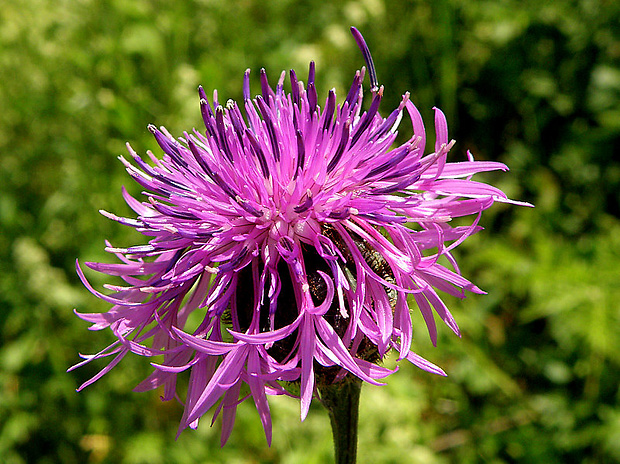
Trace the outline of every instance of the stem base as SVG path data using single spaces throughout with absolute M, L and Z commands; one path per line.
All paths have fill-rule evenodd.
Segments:
M 355 464 L 356 460 L 359 410 L 359 402 L 362 383 L 361 379 L 349 375 L 342 381 L 331 385 L 319 386 L 320 400 L 328 412 L 330 419 L 334 444 L 336 464 Z

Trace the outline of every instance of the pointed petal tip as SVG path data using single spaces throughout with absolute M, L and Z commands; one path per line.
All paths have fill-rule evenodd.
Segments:
M 360 31 L 354 26 L 350 26 L 350 31 L 352 35 L 356 38 L 356 42 L 358 38 L 358 37 L 362 37 L 362 35 Z
M 307 417 L 309 410 L 310 404 L 305 405 L 302 398 L 301 407 L 300 418 L 301 422 L 304 422 Z

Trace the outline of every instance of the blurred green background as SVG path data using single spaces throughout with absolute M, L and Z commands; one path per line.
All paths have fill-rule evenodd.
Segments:
M 509 173 L 481 176 L 516 198 L 537 204 L 535 209 L 497 205 L 481 219 L 486 229 L 456 250 L 463 272 L 490 295 L 447 300 L 462 328 L 461 340 L 443 328 L 437 349 L 432 347 L 420 316 L 416 320 L 415 350 L 444 368 L 450 377 L 438 378 L 406 365 L 381 388 L 365 387 L 361 397 L 360 463 L 620 463 L 620 64 L 620 3 L 615 1 L 452 0 L 420 1 L 356 0 L 326 3 L 314 0 L 173 1 L 155 0 L 0 0 L 0 463 L 38 463 L 324 463 L 333 460 L 328 417 L 317 404 L 304 424 L 299 422 L 299 405 L 295 400 L 276 398 L 271 401 L 274 423 L 274 445 L 267 449 L 258 416 L 251 403 L 242 404 L 229 445 L 219 449 L 219 423 L 210 428 L 206 417 L 197 431 L 187 431 L 174 441 L 181 405 L 160 402 L 158 393 L 132 393 L 130 389 L 150 372 L 145 359 L 128 358 L 99 382 L 78 394 L 74 389 L 104 366 L 103 362 L 66 374 L 79 352 L 92 353 L 110 343 L 109 333 L 90 331 L 71 311 L 104 311 L 107 307 L 84 290 L 75 275 L 74 260 L 111 261 L 103 251 L 104 239 L 124 245 L 144 242 L 140 236 L 98 215 L 98 208 L 129 215 L 120 195 L 121 184 L 139 194 L 116 157 L 124 153 L 126 140 L 140 153 L 158 148 L 146 128 L 148 122 L 166 126 L 174 135 L 201 125 L 196 86 L 219 90 L 221 100 L 241 98 L 242 71 L 252 67 L 256 92 L 258 70 L 265 66 L 273 81 L 281 70 L 293 67 L 304 77 L 309 59 L 317 62 L 317 86 L 323 97 L 334 86 L 342 99 L 354 72 L 364 63 L 347 28 L 354 24 L 363 32 L 373 52 L 380 82 L 385 85 L 384 114 L 396 106 L 407 89 L 432 130 L 432 106 L 444 109 L 456 144 L 452 160 L 471 150 L 478 159 L 499 160 L 512 167 Z M 105 280 L 92 273 L 88 275 L 99 288 Z

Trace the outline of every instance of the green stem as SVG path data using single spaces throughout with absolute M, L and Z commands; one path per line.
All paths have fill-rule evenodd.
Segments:
M 322 403 L 329 413 L 334 443 L 335 455 L 335 464 L 356 464 L 359 401 L 362 383 L 361 379 L 349 375 L 343 381 L 333 384 L 319 387 L 320 398 Z

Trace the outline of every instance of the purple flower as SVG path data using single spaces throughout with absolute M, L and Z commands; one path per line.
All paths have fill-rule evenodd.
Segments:
M 412 327 L 408 298 L 414 300 L 426 323 L 433 345 L 437 337 L 433 311 L 458 335 L 458 326 L 437 291 L 464 298 L 464 291 L 484 293 L 460 274 L 451 250 L 477 231 L 480 214 L 496 201 L 509 201 L 499 189 L 470 179 L 477 172 L 508 169 L 502 163 L 473 161 L 446 162 L 452 145 L 443 113 L 435 108 L 436 141 L 433 154 L 424 155 L 426 136 L 421 115 L 405 93 L 399 106 L 385 118 L 377 112 L 385 89 L 378 86 L 372 60 L 361 34 L 351 29 L 367 63 L 372 95 L 368 111 L 362 111 L 364 69 L 357 71 L 346 99 L 337 106 L 335 90 L 329 92 L 323 107 L 319 106 L 312 62 L 306 86 L 290 71 L 290 93 L 284 92 L 284 71 L 273 90 L 263 69 L 260 74 L 261 94 L 251 99 L 249 70 L 245 72 L 243 89 L 245 117 L 235 101 L 221 105 L 215 92 L 211 104 L 200 87 L 200 107 L 206 128 L 175 139 L 164 129 L 148 126 L 165 155 L 160 160 L 149 152 L 150 165 L 128 145 L 133 163 L 120 156 L 129 174 L 145 189 L 146 201 L 137 201 L 123 189 L 123 197 L 138 217 L 124 218 L 101 210 L 102 214 L 149 237 L 148 244 L 119 248 L 109 244 L 105 250 L 118 256 L 120 264 L 86 263 L 93 270 L 124 279 L 126 286 L 105 285 L 113 293 L 106 295 L 94 290 L 77 266 L 78 274 L 89 291 L 114 306 L 105 314 L 77 314 L 92 325 L 92 330 L 111 329 L 118 341 L 77 365 L 111 356 L 110 364 L 79 389 L 98 380 L 130 352 L 146 357 L 161 356 L 152 374 L 134 389 L 139 392 L 164 386 L 163 400 L 177 399 L 176 376 L 189 371 L 189 384 L 179 430 L 196 427 L 200 418 L 217 404 L 214 415 L 223 414 L 222 445 L 232 431 L 237 403 L 252 396 L 270 443 L 271 425 L 267 395 L 293 395 L 287 385 L 297 384 L 303 421 L 319 385 L 342 380 L 347 374 L 376 385 L 393 371 L 377 364 L 391 349 L 425 371 L 445 375 L 441 369 L 411 351 Z M 403 112 L 412 120 L 413 136 L 403 144 L 392 149 Z M 472 215 L 470 226 L 450 226 L 451 218 Z

